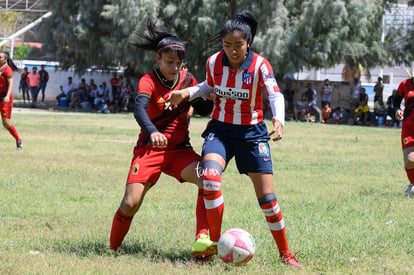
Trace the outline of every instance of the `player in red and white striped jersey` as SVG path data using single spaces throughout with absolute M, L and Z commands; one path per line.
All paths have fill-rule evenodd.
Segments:
M 202 96 L 210 95 L 215 98 L 215 105 L 211 115 L 212 119 L 203 133 L 204 141 L 202 152 L 202 168 L 204 196 L 210 232 L 211 243 L 205 243 L 206 251 L 213 253 L 220 236 L 224 205 L 224 198 L 221 191 L 221 174 L 234 156 L 238 170 L 242 174 L 247 174 L 252 180 L 259 204 L 266 218 L 268 226 L 277 245 L 282 262 L 296 269 L 304 269 L 291 253 L 288 246 L 282 214 L 274 193 L 272 163 L 268 141 L 274 133 L 273 141 L 282 139 L 285 118 L 284 98 L 278 87 L 272 68 L 267 60 L 250 49 L 256 32 L 257 22 L 248 12 L 240 12 L 236 17 L 226 22 L 220 32 L 215 36 L 222 44 L 223 50 L 211 56 L 207 62 L 207 74 L 206 81 L 196 86 L 179 91 L 174 91 L 166 98 L 172 106 L 176 106 L 185 98 L 193 99 Z M 268 133 L 263 117 L 263 102 L 262 91 L 263 87 L 267 93 L 273 114 L 272 120 L 273 129 Z

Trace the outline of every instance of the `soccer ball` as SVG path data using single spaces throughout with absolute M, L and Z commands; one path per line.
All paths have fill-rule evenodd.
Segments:
M 255 242 L 252 236 L 246 231 L 238 228 L 234 228 L 229 230 L 222 234 L 219 240 L 218 245 L 218 255 L 225 263 L 242 264 L 246 263 L 251 260 L 255 252 Z

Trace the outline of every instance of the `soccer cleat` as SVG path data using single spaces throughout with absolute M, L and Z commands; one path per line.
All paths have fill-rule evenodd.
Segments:
M 197 257 L 211 255 L 216 255 L 217 253 L 217 242 L 214 242 L 209 239 L 208 235 L 204 234 L 200 234 L 200 236 L 194 243 L 192 247 L 192 255 L 196 256 Z
M 409 198 L 413 198 L 414 196 L 414 184 L 412 184 L 410 183 L 407 187 L 407 188 L 405 192 L 405 196 Z
M 303 266 L 299 263 L 295 257 L 297 253 L 301 252 L 299 251 L 293 255 L 289 252 L 281 256 L 280 255 L 281 262 L 293 268 L 298 270 L 302 270 L 303 268 Z
M 23 147 L 23 140 L 22 139 L 18 141 L 16 141 L 16 145 L 17 149 L 22 149 Z
M 197 264 L 205 264 L 207 263 L 212 259 L 213 255 L 201 255 L 199 256 L 194 256 L 194 257 L 193 261 Z

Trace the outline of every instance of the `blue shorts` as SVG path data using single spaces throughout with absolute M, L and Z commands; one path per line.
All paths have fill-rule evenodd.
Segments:
M 237 167 L 240 174 L 255 173 L 268 173 L 273 174 L 271 153 L 268 141 L 270 138 L 268 135 L 266 126 L 264 122 L 254 125 L 250 125 L 246 126 L 242 125 L 234 125 L 220 122 L 213 119 L 208 125 L 206 130 L 204 131 L 203 136 L 205 138 L 202 150 L 202 157 L 210 153 L 216 153 L 223 157 L 227 165 L 232 158 L 235 157 Z

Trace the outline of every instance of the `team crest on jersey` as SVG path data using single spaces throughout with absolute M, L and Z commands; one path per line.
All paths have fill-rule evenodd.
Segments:
M 253 73 L 251 72 L 244 72 L 242 77 L 243 79 L 243 83 L 247 85 L 250 85 L 253 81 Z
M 267 143 L 262 143 L 262 142 L 258 144 L 258 148 L 260 156 L 269 157 L 269 152 Z

